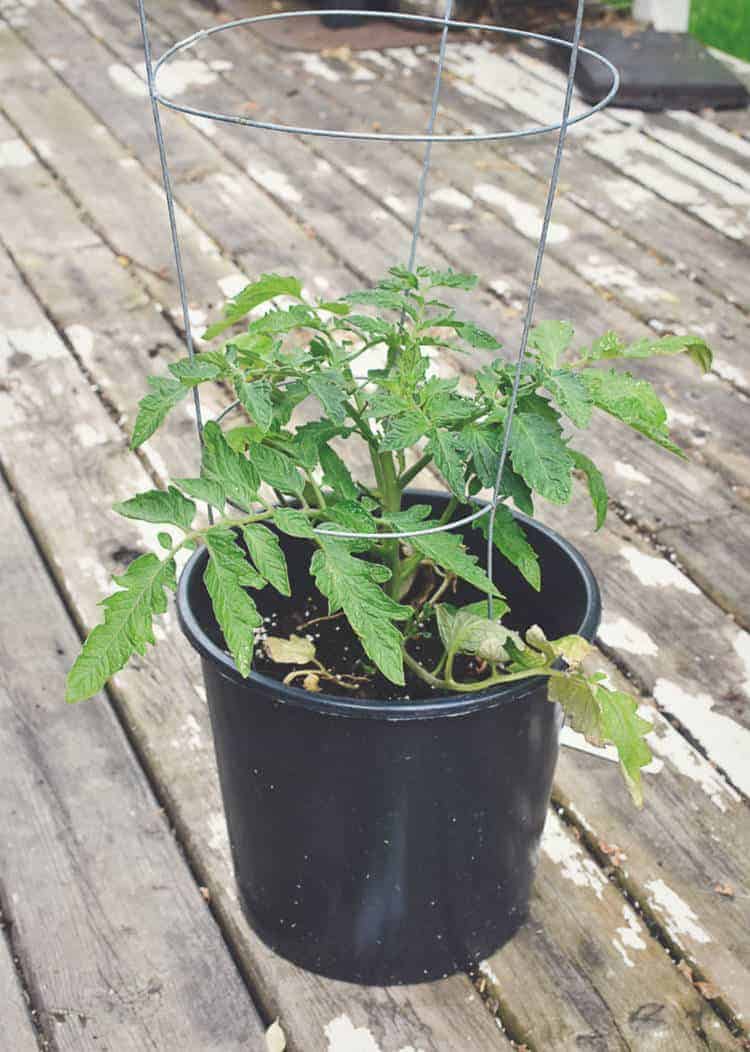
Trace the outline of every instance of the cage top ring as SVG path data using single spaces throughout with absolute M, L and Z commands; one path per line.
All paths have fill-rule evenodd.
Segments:
M 281 12 L 238 19 L 198 31 L 173 45 L 154 65 L 154 100 L 173 110 L 206 119 L 271 131 L 336 139 L 424 143 L 470 143 L 522 138 L 560 130 L 561 122 L 519 129 L 469 134 L 438 134 L 382 132 L 311 127 L 278 123 L 254 119 L 244 115 L 212 111 L 174 100 L 158 91 L 159 72 L 182 52 L 219 33 L 242 27 L 290 19 L 324 15 L 356 15 L 365 18 L 379 18 L 385 13 L 369 10 L 355 11 L 333 8 L 325 10 Z M 458 29 L 472 29 L 500 34 L 517 39 L 530 39 L 572 50 L 573 42 L 542 34 L 496 26 L 409 13 L 387 12 L 388 19 Z M 619 71 L 607 58 L 587 48 L 579 47 L 579 52 L 592 57 L 608 69 L 612 77 L 612 85 L 606 96 L 577 116 L 568 120 L 567 125 L 580 123 L 606 107 L 616 96 L 620 83 Z

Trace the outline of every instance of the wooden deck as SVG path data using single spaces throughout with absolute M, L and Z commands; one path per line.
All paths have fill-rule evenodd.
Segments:
M 676 432 L 692 458 L 684 465 L 605 422 L 586 444 L 606 468 L 616 507 L 599 535 L 583 502 L 543 514 L 586 552 L 603 586 L 605 610 L 599 641 L 608 668 L 642 693 L 656 724 L 645 811 L 634 813 L 613 763 L 578 751 L 562 750 L 529 924 L 475 975 L 417 987 L 367 989 L 317 978 L 274 956 L 248 928 L 236 899 L 198 663 L 169 615 L 158 651 L 117 677 L 108 698 L 71 708 L 63 704 L 63 677 L 109 579 L 145 542 L 141 528 L 110 513 L 111 502 L 196 467 L 193 423 L 186 414 L 136 457 L 126 444 L 145 377 L 180 353 L 180 318 L 134 4 L 109 0 L 0 0 L 0 552 L 4 597 L 0 616 L 0 1049 L 74 1052 L 263 1052 L 265 1027 L 279 1017 L 292 1052 L 498 1052 L 516 1045 L 538 1052 L 682 1052 L 749 1047 L 742 1031 L 750 1016 L 750 822 L 750 566 L 749 334 L 750 114 L 703 116 L 609 112 L 571 132 L 538 316 L 572 318 L 583 342 L 612 327 L 631 338 L 686 326 L 708 336 L 717 351 L 716 368 L 703 382 L 686 363 L 643 367 L 667 397 Z M 421 148 L 327 143 L 206 124 L 167 114 L 166 125 L 195 324 L 248 277 L 269 268 L 299 272 L 311 290 L 340 293 L 378 275 L 407 252 Z M 434 53 L 407 48 L 305 52 L 225 33 L 220 44 L 193 48 L 175 68 L 171 90 L 255 114 L 346 127 L 423 128 Z M 523 144 L 436 148 L 420 257 L 483 274 L 479 319 L 514 344 L 531 266 L 554 143 L 536 138 Z M 441 126 L 448 129 L 516 127 L 547 120 L 560 109 L 560 76 L 536 55 L 466 42 L 451 50 Z M 150 0 L 156 51 L 199 28 L 251 9 L 245 1 Z

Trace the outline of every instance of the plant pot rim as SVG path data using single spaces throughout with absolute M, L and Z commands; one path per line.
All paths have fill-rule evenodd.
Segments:
M 206 546 L 201 546 L 192 555 L 180 574 L 177 593 L 177 609 L 180 626 L 193 647 L 203 659 L 211 661 L 223 676 L 241 685 L 246 684 L 264 688 L 277 701 L 330 716 L 368 718 L 391 721 L 432 719 L 441 717 L 462 716 L 499 705 L 521 700 L 536 691 L 543 679 L 536 677 L 526 681 L 503 684 L 472 693 L 435 695 L 426 698 L 406 701 L 348 697 L 307 691 L 252 670 L 247 679 L 241 675 L 232 658 L 207 635 L 193 611 L 189 596 L 195 577 L 202 576 L 208 556 Z M 579 625 L 571 627 L 570 634 L 578 634 L 592 641 L 597 630 L 601 613 L 601 594 L 594 574 L 583 556 L 578 550 L 555 531 L 513 509 L 514 518 L 552 542 L 561 554 L 571 562 L 580 576 L 585 590 L 586 606 L 584 617 Z M 410 490 L 408 495 L 433 500 L 447 497 L 443 491 Z

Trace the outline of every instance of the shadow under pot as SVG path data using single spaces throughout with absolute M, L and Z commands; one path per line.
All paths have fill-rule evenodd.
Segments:
M 376 985 L 431 981 L 476 964 L 502 946 L 524 922 L 557 759 L 561 710 L 546 699 L 546 682 L 535 679 L 477 693 L 390 701 L 312 693 L 255 672 L 244 680 L 225 650 L 202 579 L 208 555 L 202 548 L 194 553 L 179 580 L 178 609 L 182 629 L 201 656 L 226 818 L 241 904 L 253 929 L 270 948 L 298 965 L 334 979 Z M 557 534 L 518 515 L 540 559 L 543 587 L 537 594 L 507 562 L 498 566 L 497 585 L 511 603 L 510 625 L 521 630 L 538 623 L 551 639 L 575 632 L 593 640 L 600 619 L 600 591 L 583 557 Z M 312 593 L 309 543 L 281 536 L 297 600 Z M 410 492 L 405 503 L 430 503 L 438 515 L 447 503 L 441 494 Z M 483 559 L 482 535 L 470 529 L 466 546 Z M 260 595 L 268 612 L 276 595 L 268 587 Z M 461 601 L 480 597 L 470 589 Z

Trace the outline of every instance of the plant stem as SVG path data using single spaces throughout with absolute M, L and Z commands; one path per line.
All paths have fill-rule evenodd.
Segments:
M 383 491 L 382 495 L 384 509 L 388 512 L 398 512 L 401 508 L 402 487 L 396 474 L 393 457 L 390 452 L 382 452 L 378 456 L 383 484 Z M 385 547 L 388 564 L 391 570 L 391 578 L 387 585 L 388 592 L 393 599 L 398 600 L 401 584 L 401 571 L 400 542 L 397 538 L 386 543 Z
M 398 480 L 398 482 L 402 489 L 406 487 L 433 459 L 431 454 L 424 454 L 419 460 L 402 474 Z
M 550 666 L 543 666 L 538 668 L 521 670 L 517 672 L 490 676 L 484 680 L 471 683 L 460 683 L 452 679 L 448 664 L 452 662 L 452 655 L 448 655 L 449 660 L 446 664 L 446 673 L 443 679 L 425 669 L 404 648 L 404 662 L 417 676 L 429 685 L 436 689 L 459 693 L 469 693 L 481 691 L 491 687 L 538 677 L 556 678 L 565 676 L 565 673 Z

